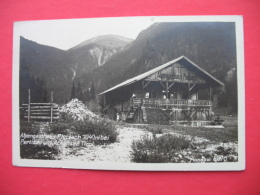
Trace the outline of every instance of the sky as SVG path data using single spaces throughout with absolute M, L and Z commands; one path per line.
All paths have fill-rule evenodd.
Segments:
M 135 39 L 141 31 L 147 28 L 154 23 L 154 19 L 151 17 L 137 17 L 139 18 L 131 17 L 121 17 L 117 18 L 103 18 L 81 19 L 54 20 L 23 21 L 15 23 L 15 30 L 18 35 L 30 40 L 34 41 L 40 44 L 51 46 L 61 49 L 66 50 L 71 48 L 83 42 L 84 41 L 100 35 L 113 34 L 118 35 L 129 38 Z
M 141 31 L 146 29 L 154 23 L 157 22 L 217 22 L 215 21 L 230 22 L 238 21 L 242 18 L 238 16 L 171 16 L 149 16 L 145 17 L 124 17 L 102 18 L 75 19 L 53 20 L 24 21 L 19 22 L 15 22 L 14 27 L 14 41 L 15 47 L 19 41 L 19 37 L 22 36 L 27 39 L 34 41 L 40 44 L 51 46 L 61 49 L 66 50 L 71 48 L 87 40 L 95 37 L 100 35 L 104 35 L 111 34 L 123 36 L 123 37 L 135 39 Z

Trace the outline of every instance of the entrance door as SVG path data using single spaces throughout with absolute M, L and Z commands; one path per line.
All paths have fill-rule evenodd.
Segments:
M 150 92 L 149 93 L 149 98 L 156 98 L 156 91 L 152 91 Z

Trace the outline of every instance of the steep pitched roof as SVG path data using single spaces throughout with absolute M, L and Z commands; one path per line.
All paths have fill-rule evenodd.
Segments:
M 144 73 L 127 80 L 105 91 L 99 94 L 100 95 L 101 95 L 114 90 L 131 84 L 141 80 L 151 75 L 156 72 L 168 67 L 177 62 L 183 59 L 190 63 L 194 68 L 198 70 L 205 75 L 210 79 L 214 81 L 220 85 L 224 86 L 224 84 L 207 72 L 201 68 L 193 62 L 186 57 L 184 56 L 182 56 L 174 60 L 168 62 L 153 69 Z

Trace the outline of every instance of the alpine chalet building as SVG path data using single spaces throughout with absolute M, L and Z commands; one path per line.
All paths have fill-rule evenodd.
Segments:
M 190 60 L 186 56 L 182 56 L 176 59 L 159 66 L 149 71 L 134 77 L 123 82 L 99 94 L 99 98 L 102 99 L 104 107 L 108 110 L 115 107 L 122 120 L 127 122 L 146 123 L 153 123 L 153 121 L 149 121 L 149 113 L 155 113 L 151 110 L 156 110 L 156 113 L 160 112 L 164 112 L 168 117 L 170 124 L 181 124 L 195 126 L 202 126 L 210 123 L 212 115 L 212 92 L 213 88 L 224 86 L 224 84 Z

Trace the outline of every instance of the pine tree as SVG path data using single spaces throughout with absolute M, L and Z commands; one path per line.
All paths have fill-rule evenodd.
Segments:
M 45 103 L 49 102 L 48 101 L 48 92 L 46 86 L 46 85 L 43 79 L 40 79 L 42 80 L 38 83 L 40 83 L 41 93 L 41 101 Z
M 45 86 L 43 86 L 42 91 L 42 99 L 44 103 L 47 103 L 48 101 L 48 92 Z
M 35 92 L 37 88 L 36 86 L 36 82 L 34 77 L 32 77 L 29 88 L 30 90 L 31 102 L 38 102 L 36 97 L 36 93 Z
M 76 92 L 77 90 L 77 96 L 76 96 L 80 101 L 84 101 L 84 97 L 83 92 L 81 86 L 79 81 L 77 88 Z
M 71 99 L 77 98 L 76 97 L 76 91 L 75 86 L 73 81 L 73 83 L 71 93 Z
M 91 82 L 91 87 L 89 91 L 90 95 L 90 100 L 95 100 L 96 97 L 94 84 L 92 83 Z
M 84 94 L 84 102 L 89 101 L 90 101 L 90 94 L 89 87 L 86 92 Z
M 35 81 L 35 90 L 34 88 L 35 100 L 37 102 L 41 102 L 43 101 L 42 96 L 42 91 L 43 81 L 42 83 L 43 79 L 42 81 L 38 76 Z
M 227 94 L 228 99 L 228 103 L 231 107 L 231 111 L 232 113 L 237 115 L 238 107 L 237 86 L 237 72 L 235 71 L 232 76 L 231 80 L 226 84 Z

